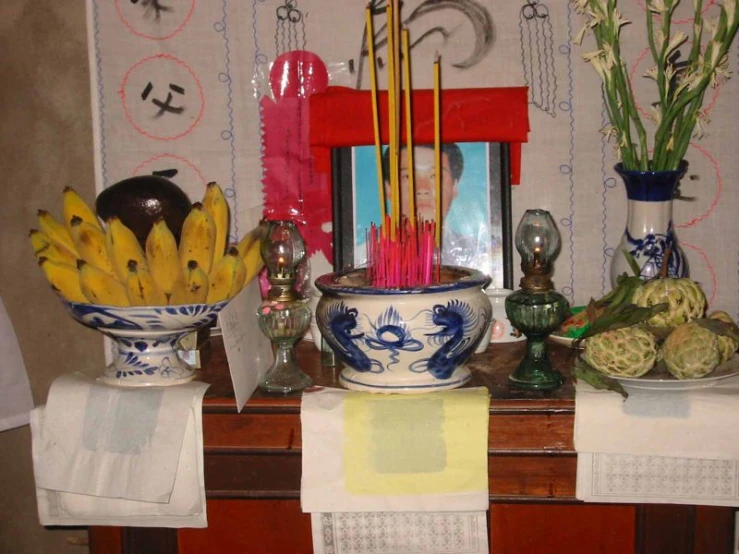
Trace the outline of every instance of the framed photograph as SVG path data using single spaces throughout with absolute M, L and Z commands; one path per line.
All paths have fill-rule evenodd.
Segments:
M 504 142 L 447 142 L 442 145 L 442 263 L 475 268 L 492 277 L 492 288 L 513 288 L 512 246 L 509 144 Z M 363 266 L 366 262 L 366 237 L 372 223 L 380 224 L 380 210 L 375 146 L 352 146 L 332 149 L 334 266 L 337 271 Z M 434 219 L 435 199 L 433 145 L 416 144 L 414 150 L 416 209 L 427 219 Z M 406 177 L 407 153 L 401 149 L 401 194 L 407 190 Z M 403 209 L 407 212 L 407 198 Z

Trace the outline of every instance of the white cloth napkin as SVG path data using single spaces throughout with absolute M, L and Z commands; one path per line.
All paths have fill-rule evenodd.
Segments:
M 0 299 L 0 431 L 3 431 L 28 424 L 30 411 L 33 407 L 33 401 L 28 378 L 18 341 L 11 322 L 1 298 Z
M 445 554 L 455 553 L 480 554 L 488 552 L 486 511 L 489 505 L 487 461 L 489 410 L 488 389 L 479 387 L 417 395 L 382 395 L 330 389 L 304 394 L 301 407 L 302 457 L 301 505 L 304 512 L 311 512 L 314 551 L 318 554 L 341 552 L 345 554 Z
M 391 512 L 410 511 L 437 512 L 486 510 L 488 506 L 487 449 L 489 399 L 485 388 L 480 387 L 413 396 L 395 395 L 377 395 L 333 389 L 327 389 L 303 395 L 301 411 L 302 439 L 302 465 L 301 504 L 304 512 Z M 455 417 L 447 417 L 449 410 L 454 410 Z
M 202 399 L 208 384 L 196 382 L 176 386 L 127 389 L 108 386 L 80 374 L 60 376 L 52 385 L 46 405 L 35 408 L 31 415 L 33 457 L 40 522 L 45 525 L 110 525 L 176 527 L 207 527 L 203 468 Z
M 729 506 L 739 506 L 739 378 L 735 377 L 721 382 L 712 387 L 693 390 L 657 391 L 630 389 L 627 401 L 613 392 L 599 391 L 580 381 L 576 387 L 575 430 L 574 435 L 575 448 L 578 453 L 577 498 L 588 501 L 697 504 Z

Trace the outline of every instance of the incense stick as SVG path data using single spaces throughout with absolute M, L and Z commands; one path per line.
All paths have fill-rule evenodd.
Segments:
M 441 203 L 442 188 L 441 185 L 441 144 L 440 121 L 440 68 L 439 57 L 437 53 L 433 66 L 434 83 L 433 94 L 434 122 L 434 147 L 435 169 L 435 190 L 436 194 L 435 201 L 436 230 L 435 235 L 436 243 L 436 247 L 440 249 L 441 241 L 441 226 L 442 222 Z
M 409 211 L 410 224 L 413 228 L 416 222 L 414 165 L 412 127 L 411 84 L 410 61 L 410 48 L 409 33 L 408 29 L 403 29 L 402 34 L 402 47 L 405 88 L 404 90 L 405 96 L 406 138 L 407 165 L 408 179 Z
M 399 221 L 399 202 L 398 169 L 396 118 L 396 97 L 395 66 L 394 46 L 396 38 L 394 34 L 394 17 L 393 12 L 394 6 L 391 4 L 387 4 L 387 39 L 388 61 L 388 118 L 389 140 L 389 165 L 390 171 L 389 180 L 391 191 L 391 216 L 393 225 L 397 225 Z
M 384 220 L 386 210 L 384 184 L 382 165 L 381 139 L 379 125 L 379 116 L 377 90 L 376 60 L 374 46 L 374 36 L 373 23 L 371 9 L 371 4 L 368 4 L 365 11 L 366 18 L 366 22 L 369 64 L 370 72 L 371 94 L 376 161 L 376 165 L 378 184 L 378 194 L 380 206 L 381 220 Z

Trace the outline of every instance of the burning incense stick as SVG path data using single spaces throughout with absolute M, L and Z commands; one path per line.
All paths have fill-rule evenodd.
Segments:
M 381 215 L 381 220 L 384 220 L 386 211 L 384 184 L 381 158 L 382 158 L 380 133 L 379 124 L 379 117 L 377 89 L 376 60 L 374 46 L 374 34 L 371 8 L 371 4 L 368 4 L 365 11 L 366 21 L 368 52 L 370 74 L 373 121 L 376 161 L 376 165 L 378 184 L 378 193 Z
M 438 53 L 433 66 L 434 83 L 433 94 L 434 120 L 434 147 L 435 169 L 435 215 L 437 224 L 435 237 L 436 247 L 440 249 L 441 243 L 441 222 L 442 218 L 441 207 L 441 196 L 442 192 L 441 183 L 441 144 L 440 121 L 440 67 Z

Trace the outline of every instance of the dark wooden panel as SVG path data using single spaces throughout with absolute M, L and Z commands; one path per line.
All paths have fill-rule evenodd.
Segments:
M 490 552 L 497 554 L 632 554 L 634 542 L 634 508 L 630 506 L 612 505 L 521 505 L 499 504 L 491 506 L 489 521 L 491 541 Z
M 636 554 L 690 554 L 694 552 L 694 536 L 695 506 L 646 504 L 637 506 L 636 547 Z
M 240 553 L 257 554 L 312 554 L 310 515 L 301 513 L 299 500 L 276 501 L 232 500 L 208 500 L 208 529 L 180 529 L 179 534 L 179 554 L 203 554 L 207 553 L 222 554 Z
M 297 455 L 237 455 L 206 455 L 204 464 L 206 493 L 209 498 L 299 498 L 301 470 L 301 457 Z
M 177 529 L 167 528 L 128 527 L 123 529 L 122 534 L 122 554 L 178 554 Z
M 120 527 L 99 526 L 101 527 L 90 527 L 88 531 L 89 543 L 89 551 L 94 554 L 100 553 L 111 554 L 121 554 L 122 548 L 121 538 L 122 530 Z
M 211 454 L 205 457 L 205 478 L 206 492 L 209 498 L 298 498 L 300 489 L 301 457 L 296 454 L 290 455 L 248 454 Z M 551 500 L 574 500 L 576 461 L 575 456 L 558 455 L 554 456 L 492 456 L 489 460 L 489 484 L 491 501 L 495 502 L 499 498 L 524 502 L 547 502 Z
M 212 414 L 206 413 L 203 417 L 204 445 L 206 453 L 246 451 L 266 452 L 270 451 L 283 452 L 298 451 L 302 449 L 302 437 L 299 417 L 295 414 Z M 574 415 L 568 414 L 496 414 L 490 417 L 488 440 L 490 453 L 501 452 L 509 453 L 538 451 L 543 453 L 554 452 L 565 452 L 574 453 L 573 436 Z
M 694 554 L 734 554 L 734 532 L 735 508 L 703 506 L 696 507 L 695 520 L 694 547 Z

